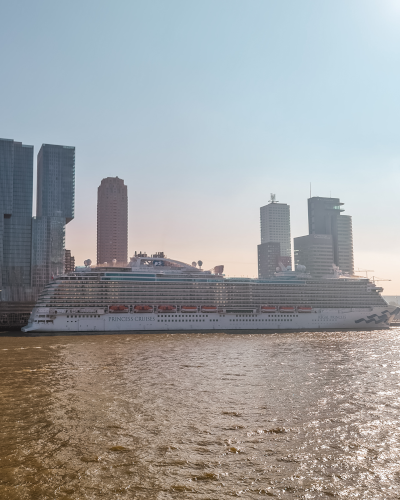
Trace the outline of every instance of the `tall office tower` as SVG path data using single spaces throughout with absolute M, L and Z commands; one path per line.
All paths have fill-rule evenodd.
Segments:
M 98 191 L 97 216 L 97 264 L 112 263 L 114 259 L 119 263 L 125 264 L 128 259 L 128 204 L 127 187 L 122 179 L 111 177 L 107 177 L 101 181 Z
M 324 234 L 332 236 L 333 254 L 333 262 L 343 271 L 352 275 L 354 271 L 353 247 L 352 226 L 351 216 L 345 216 L 340 213 L 344 211 L 341 207 L 343 205 L 338 198 L 313 197 L 308 199 L 308 210 L 309 234 Z
M 334 264 L 333 255 L 333 248 L 332 235 L 324 234 L 313 234 L 294 238 L 294 256 L 295 266 L 300 265 L 305 266 L 308 273 L 310 273 L 312 277 L 318 278 L 331 273 L 333 269 L 332 266 Z
M 36 216 L 33 220 L 32 229 L 32 285 L 37 286 L 43 286 L 55 276 L 64 272 L 65 242 L 65 225 L 71 221 L 74 217 L 75 162 L 75 147 L 43 144 L 38 154 L 37 177 L 37 203 Z
M 3 287 L 2 300 L 9 300 L 9 296 L 4 287 L 29 287 L 31 283 L 31 237 L 33 177 L 33 146 L 28 146 L 12 140 L 0 139 L 0 291 Z
M 75 168 L 75 148 L 66 146 L 43 144 L 38 154 L 37 163 L 37 188 L 36 217 L 61 217 L 66 220 L 66 224 L 70 222 L 74 217 Z
M 275 201 L 275 195 L 271 194 L 271 200 L 269 204 L 260 208 L 261 241 L 261 243 L 274 242 L 280 243 L 281 256 L 291 258 L 291 246 L 290 223 L 290 209 L 289 205 Z
M 285 266 L 291 266 L 291 247 L 290 224 L 290 208 L 287 204 L 276 202 L 274 194 L 271 194 L 271 200 L 269 204 L 260 208 L 261 243 L 258 247 L 258 274 L 259 278 L 271 278 L 276 271 L 276 267 L 281 263 Z

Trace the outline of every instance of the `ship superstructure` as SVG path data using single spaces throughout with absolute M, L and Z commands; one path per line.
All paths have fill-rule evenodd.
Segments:
M 382 289 L 367 279 L 342 276 L 337 270 L 326 278 L 314 279 L 304 272 L 281 271 L 270 280 L 243 278 L 228 278 L 222 275 L 222 266 L 206 271 L 185 263 L 157 256 L 152 257 L 140 256 L 132 258 L 129 266 L 122 268 L 97 267 L 59 276 L 46 286 L 32 312 L 28 325 L 22 329 L 26 332 L 91 331 L 134 331 L 138 332 L 151 331 L 256 330 L 297 329 L 366 329 L 387 327 L 396 309 L 389 306 L 380 294 Z

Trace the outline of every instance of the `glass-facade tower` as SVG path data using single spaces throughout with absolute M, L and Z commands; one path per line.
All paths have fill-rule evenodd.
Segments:
M 75 148 L 64 146 L 43 144 L 38 154 L 37 161 L 37 191 L 36 216 L 61 217 L 65 219 L 68 224 L 74 217 L 75 166 Z
M 0 288 L 20 286 L 29 287 L 31 283 L 31 254 L 32 220 L 33 167 L 33 147 L 7 139 L 0 139 Z
M 43 144 L 38 154 L 37 175 L 37 200 L 36 217 L 33 221 L 32 248 L 32 285 L 37 286 L 44 286 L 54 277 L 64 272 L 65 244 L 65 225 L 74 218 L 75 165 L 75 147 Z
M 351 216 L 341 214 L 344 210 L 342 209 L 343 203 L 337 198 L 312 197 L 308 199 L 308 212 L 309 234 L 332 235 L 333 257 L 333 261 L 342 271 L 350 274 L 354 274 L 353 242 L 352 229 L 352 221 Z

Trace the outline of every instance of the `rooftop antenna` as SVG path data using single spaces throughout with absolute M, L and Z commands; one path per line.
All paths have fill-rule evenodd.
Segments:
M 270 196 L 271 196 L 271 200 L 268 202 L 273 203 L 277 203 L 278 201 L 276 199 L 276 194 L 271 193 Z

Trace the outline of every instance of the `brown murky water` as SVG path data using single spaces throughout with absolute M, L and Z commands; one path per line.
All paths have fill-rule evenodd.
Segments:
M 1 413 L 0 418 L 0 499 L 215 499 L 271 497 L 285 499 L 343 498 L 384 499 L 400 498 L 400 329 L 371 332 L 297 333 L 271 335 L 177 334 L 78 336 L 0 338 Z

